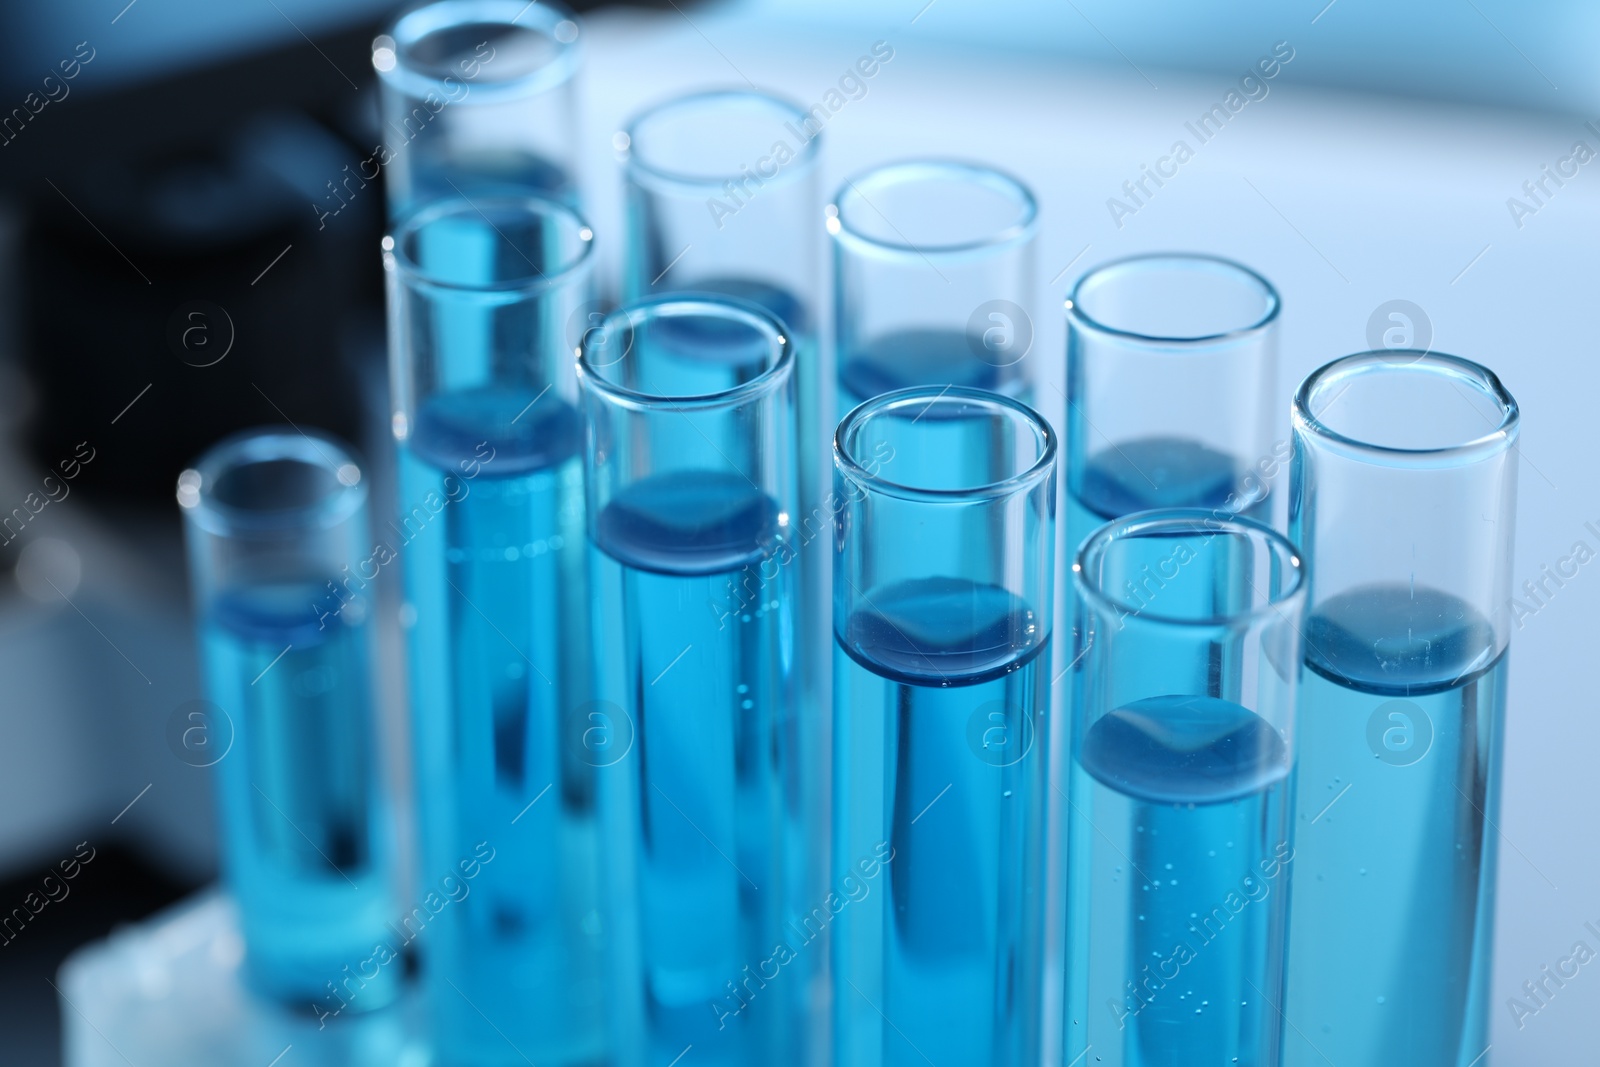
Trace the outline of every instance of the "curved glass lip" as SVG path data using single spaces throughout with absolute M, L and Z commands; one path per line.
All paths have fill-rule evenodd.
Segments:
M 1306 597 L 1309 572 L 1303 555 L 1287 537 L 1263 523 L 1242 516 L 1221 514 L 1206 508 L 1168 508 L 1135 512 L 1102 525 L 1084 541 L 1070 563 L 1074 584 L 1079 593 L 1101 613 L 1121 612 L 1128 616 L 1169 624 L 1211 627 L 1247 621 L 1270 614 L 1278 614 L 1283 604 Z M 1100 557 L 1111 542 L 1140 536 L 1189 535 L 1202 533 L 1244 536 L 1266 543 L 1292 576 L 1275 594 L 1243 611 L 1221 616 L 1201 617 L 1163 614 L 1111 596 L 1087 578 L 1091 563 Z
M 988 165 L 955 159 L 929 158 L 897 161 L 879 165 L 845 180 L 825 208 L 827 231 L 841 244 L 901 258 L 958 257 L 978 252 L 994 252 L 1025 244 L 1033 239 L 1038 229 L 1038 202 L 1029 187 L 1015 176 Z M 870 237 L 849 226 L 840 204 L 857 196 L 870 208 L 872 204 L 860 187 L 929 177 L 935 175 L 959 178 L 1000 190 L 1018 205 L 1018 216 L 1010 225 L 977 240 L 947 244 L 914 244 L 909 241 L 885 241 Z
M 366 480 L 351 449 L 333 436 L 318 430 L 290 430 L 273 426 L 255 428 L 230 435 L 207 449 L 192 467 L 180 473 L 177 483 L 177 500 L 186 519 L 208 533 L 226 537 L 257 534 L 292 535 L 298 532 L 333 529 L 363 509 L 367 496 Z M 254 464 L 286 461 L 317 467 L 331 474 L 340 487 L 320 500 L 300 507 L 270 510 L 242 508 L 217 501 L 211 493 L 224 474 Z
M 1233 260 L 1204 253 L 1174 252 L 1141 253 L 1108 261 L 1085 272 L 1074 284 L 1065 301 L 1065 308 L 1073 325 L 1105 335 L 1143 343 L 1167 345 L 1184 344 L 1205 344 L 1238 339 L 1266 331 L 1278 318 L 1281 310 L 1281 299 L 1275 287 L 1260 273 Z M 1154 266 L 1160 263 L 1180 264 L 1190 268 L 1233 274 L 1259 287 L 1267 298 L 1267 309 L 1257 320 L 1246 325 L 1215 333 L 1167 336 L 1120 329 L 1099 322 L 1082 309 L 1080 295 L 1085 285 L 1104 274 Z
M 793 349 L 786 325 L 775 315 L 753 302 L 717 294 L 690 291 L 655 297 L 624 305 L 608 314 L 600 325 L 587 329 L 575 351 L 577 375 L 581 389 L 588 388 L 612 405 L 636 411 L 685 411 L 737 406 L 770 394 L 789 382 L 793 363 Z M 630 328 L 643 321 L 688 315 L 701 315 L 740 322 L 757 330 L 767 339 L 772 355 L 768 366 L 758 376 L 731 388 L 713 393 L 670 396 L 640 392 L 612 382 L 589 359 L 591 337 L 613 329 Z
M 428 290 L 464 293 L 523 293 L 556 288 L 586 271 L 591 262 L 594 248 L 593 231 L 585 219 L 569 206 L 543 197 L 530 196 L 452 197 L 428 202 L 404 218 L 381 242 L 386 267 L 392 265 L 406 280 Z M 581 243 L 579 251 L 571 263 L 554 271 L 543 271 L 529 263 L 537 273 L 486 284 L 469 284 L 447 281 L 428 273 L 404 252 L 410 238 L 427 226 L 449 216 L 471 214 L 487 220 L 483 210 L 485 206 L 523 211 L 530 216 L 555 217 L 571 228 Z
M 619 149 L 624 153 L 624 167 L 630 178 L 645 179 L 639 183 L 693 193 L 720 192 L 728 180 L 743 177 L 735 172 L 711 178 L 686 174 L 649 163 L 638 150 L 638 132 L 641 126 L 674 110 L 707 107 L 730 102 L 755 103 L 780 113 L 798 126 L 803 125 L 809 114 L 793 101 L 767 90 L 731 88 L 719 88 L 689 92 L 660 101 L 637 113 L 626 122 L 619 134 L 627 143 Z M 785 183 L 797 180 L 812 170 L 818 157 L 822 134 L 819 130 L 795 154 L 795 159 L 782 167 L 772 178 L 761 178 L 762 184 Z M 764 145 L 758 152 L 771 148 Z
M 530 4 L 522 0 L 430 0 L 399 13 L 384 34 L 373 41 L 373 66 L 382 82 L 411 97 L 423 97 L 430 92 L 447 90 L 446 79 L 426 74 L 402 62 L 404 48 L 439 30 L 470 24 L 500 24 L 533 30 L 547 36 L 557 50 L 553 60 L 515 79 L 488 82 L 463 78 L 481 98 L 497 101 L 536 96 L 570 81 L 576 72 L 580 56 L 578 41 L 582 30 L 574 14 L 557 0 L 543 0 Z M 385 46 L 393 51 L 393 63 L 387 70 L 379 66 L 375 56 Z M 556 30 L 563 24 L 571 24 L 574 33 L 568 41 L 562 41 Z M 526 14 L 534 16 L 527 24 L 522 21 Z
M 1413 349 L 1387 349 L 1359 352 L 1330 361 L 1307 376 L 1295 393 L 1292 408 L 1294 426 L 1339 452 L 1358 459 L 1378 462 L 1402 458 L 1418 466 L 1458 466 L 1478 461 L 1509 449 L 1520 432 L 1520 407 L 1493 372 L 1477 362 L 1444 353 Z M 1502 416 L 1498 424 L 1487 424 L 1489 432 L 1460 443 L 1438 447 L 1416 449 L 1396 447 L 1360 440 L 1335 431 L 1312 412 L 1311 405 L 1320 392 L 1346 379 L 1365 373 L 1420 369 L 1447 376 L 1488 396 L 1499 408 Z
M 919 386 L 886 392 L 859 404 L 840 421 L 833 437 L 834 466 L 843 476 L 871 491 L 902 499 L 931 503 L 966 503 L 1002 499 L 1032 490 L 1054 473 L 1057 450 L 1057 439 L 1047 420 L 1030 406 L 1002 394 L 966 387 Z M 948 402 L 998 411 L 1032 429 L 1039 444 L 1037 456 L 1029 466 L 1005 478 L 981 485 L 948 490 L 906 485 L 870 471 L 853 456 L 850 445 L 856 430 L 866 421 L 898 409 L 917 406 L 919 419 L 931 406 Z

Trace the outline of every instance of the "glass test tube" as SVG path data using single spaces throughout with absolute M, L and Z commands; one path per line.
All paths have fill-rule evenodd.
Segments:
M 588 296 L 592 231 L 571 209 L 536 197 L 437 201 L 415 213 L 385 241 L 395 438 L 399 446 L 399 514 L 386 531 L 405 580 L 422 889 L 437 896 L 443 878 L 465 890 L 437 915 L 421 911 L 406 932 L 424 955 L 441 1062 L 450 1064 L 583 1063 L 604 1059 L 592 766 L 600 758 L 583 744 L 583 715 L 591 697 L 590 616 L 583 505 L 582 424 L 567 332 Z
M 1032 403 L 1035 374 L 1027 356 L 1032 347 L 1037 209 L 1033 194 L 1018 180 L 988 167 L 949 161 L 917 161 L 886 165 L 846 182 L 826 210 L 826 227 L 834 239 L 834 303 L 839 410 L 846 411 L 865 400 L 898 388 L 947 385 L 989 390 Z
M 1037 1064 L 1043 937 L 1043 854 L 1054 548 L 1055 439 L 1043 418 L 1015 400 L 982 391 L 944 386 L 891 392 L 859 406 L 840 423 L 835 440 L 835 494 L 844 505 L 836 522 L 833 858 L 829 908 L 813 911 L 809 927 L 831 927 L 835 997 L 833 1046 L 838 1067 L 910 1067 L 930 1061 L 988 1067 Z M 933 447 L 967 459 L 932 467 L 914 462 Z
M 406 11 L 373 43 L 372 62 L 380 78 L 383 137 L 372 160 L 385 171 L 389 218 L 396 220 L 422 204 L 448 197 L 539 195 L 575 204 L 578 197 L 578 138 L 574 82 L 580 59 L 578 22 L 558 1 L 529 4 L 524 0 L 434 0 Z
M 386 926 L 394 911 L 392 823 L 382 795 L 373 700 L 369 529 L 362 472 L 343 444 L 320 434 L 258 429 L 215 445 L 178 480 L 209 707 L 191 712 L 182 742 L 192 752 L 203 739 L 217 768 L 225 881 L 237 901 L 247 950 L 246 974 L 257 991 L 328 1015 L 379 1008 L 398 993 L 402 967 L 397 957 L 374 961 L 374 946 L 390 940 Z
M 797 588 L 800 595 L 801 700 L 826 729 L 829 531 L 831 520 L 821 507 L 828 478 L 829 437 L 834 419 L 818 336 L 820 250 L 815 227 L 821 199 L 817 179 L 822 130 L 814 118 L 793 104 L 762 92 L 734 90 L 693 93 L 659 104 L 634 119 L 615 141 L 623 155 L 628 229 L 623 293 L 628 301 L 687 290 L 748 298 L 784 322 L 795 365 L 800 499 L 795 539 L 801 558 Z M 731 585 L 724 595 L 724 612 L 742 612 L 748 597 Z
M 1353 355 L 1326 365 L 1304 381 L 1295 399 L 1290 525 L 1313 569 L 1300 714 L 1302 744 L 1297 777 L 1297 857 L 1286 1011 L 1290 1024 L 1287 1064 L 1401 1062 L 1423 1067 L 1467 1067 L 1486 1050 L 1502 723 L 1504 715 L 1519 418 L 1516 402 L 1486 368 L 1452 356 L 1397 350 Z
M 1072 757 L 1069 770 L 1066 1036 L 1060 1063 L 1072 1063 L 1092 1047 L 1094 1061 L 1113 1067 L 1158 1067 L 1194 1063 L 1276 1066 L 1282 1049 L 1280 1014 L 1290 863 L 1289 777 L 1293 763 L 1295 700 L 1305 599 L 1304 566 L 1287 539 L 1258 523 L 1197 508 L 1145 511 L 1103 526 L 1084 543 L 1073 564 L 1081 652 L 1074 680 Z
M 796 489 L 792 347 L 779 320 L 752 303 L 687 296 L 625 306 L 584 337 L 577 369 L 589 425 L 587 494 L 598 604 L 596 651 L 601 693 L 592 727 L 608 739 L 610 757 L 599 778 L 613 953 L 609 1004 L 625 1067 L 656 1067 L 678 1058 L 692 1044 L 695 1062 L 708 1065 L 802 1064 L 810 1031 L 805 1010 L 817 961 L 792 932 L 813 884 L 808 782 L 818 773 L 815 733 L 796 711 L 793 553 Z M 735 616 L 720 610 L 730 577 L 748 594 L 748 604 Z
M 1270 521 L 1269 482 L 1288 461 L 1289 443 L 1271 441 L 1279 400 L 1276 387 L 1278 296 L 1267 280 L 1237 263 L 1208 256 L 1164 253 L 1120 260 L 1092 270 L 1077 282 L 1068 298 L 1067 393 L 1067 547 L 1070 555 L 1100 524 L 1140 510 L 1165 507 L 1198 507 Z

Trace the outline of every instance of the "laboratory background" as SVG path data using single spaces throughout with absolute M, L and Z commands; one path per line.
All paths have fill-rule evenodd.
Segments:
M 1600 1062 L 1600 720 L 1590 696 L 1600 635 L 1600 8 L 1576 0 L 664 0 L 637 4 L 446 0 L 480 10 L 453 39 L 428 9 L 371 0 L 69 0 L 0 10 L 0 1063 L 24 1065 L 1190 1063 L 1582 1067 Z M 1212 536 L 1266 558 L 1259 614 L 1315 612 L 1319 561 L 1348 539 L 1388 546 L 1394 480 L 1361 486 L 1358 433 L 1291 419 L 1306 377 L 1340 357 L 1373 351 L 1357 378 L 1443 367 L 1475 425 L 1474 459 L 1497 464 L 1488 490 L 1441 460 L 1417 510 L 1479 600 L 1503 657 L 1484 669 L 1481 747 L 1453 743 L 1442 713 L 1367 724 L 1360 736 L 1383 773 L 1457 759 L 1438 809 L 1477 815 L 1479 857 L 1331 775 L 1311 792 L 1316 692 L 1234 696 L 1299 747 L 1299 799 L 1283 795 L 1240 823 L 1294 825 L 1240 914 L 1263 948 L 1243 973 L 1281 984 L 1290 1004 L 1182 1003 L 1214 1025 L 1170 1047 L 1153 1027 L 1192 982 L 1227 982 L 1219 949 L 1201 946 L 1192 965 L 1139 925 L 1187 921 L 1118 890 L 1127 857 L 1080 809 L 1090 798 L 1114 822 L 1114 773 L 1070 770 L 1072 727 L 1094 685 L 1073 673 L 1128 671 L 1139 630 L 1074 564 L 1087 525 L 1072 493 L 1088 453 L 1139 420 L 1183 436 L 1160 372 L 1134 382 L 1113 404 L 1068 372 L 1122 341 L 1183 340 L 1139 325 L 1138 295 L 1094 300 L 1097 269 L 1169 271 L 1156 285 L 1180 309 L 1182 269 L 1210 270 L 1212 316 L 1245 354 L 1184 386 L 1189 407 L 1252 420 L 1235 456 L 1250 471 L 1253 509 L 1220 521 L 1186 568 L 1219 566 Z M 1039 679 L 1023 654 L 983 679 L 1040 731 L 1023 763 L 991 757 L 968 718 L 911 662 L 930 646 L 873 622 L 934 612 L 938 598 L 896 606 L 866 585 L 940 555 L 901 549 L 945 520 L 916 510 L 973 478 L 996 584 L 1041 608 Z M 992 773 L 1035 805 L 993 841 L 935 827 L 946 751 L 901 764 L 917 795 L 883 835 L 848 813 L 883 804 L 882 733 L 857 740 L 835 715 L 894 717 L 874 705 L 890 677 L 927 721 L 951 715 L 974 749 L 945 802 L 984 822 Z M 330 576 L 300 625 L 361 635 L 285 679 L 211 594 L 251 567 L 320 552 Z M 992 339 L 979 375 L 921 380 L 841 370 L 896 305 Z M 483 175 L 404 146 L 425 124 L 538 124 L 538 152 L 561 173 L 522 176 L 537 198 L 470 183 Z M 746 756 L 675 750 L 641 709 L 697 708 L 729 683 L 714 643 L 747 668 L 730 708 L 763 713 L 759 742 L 779 754 L 747 776 Z M 507 548 L 538 569 L 532 599 L 419 539 L 516 512 L 514 491 L 554 493 L 548 527 Z M 981 911 L 976 958 L 1021 961 L 1008 973 L 1042 1005 L 979 1031 L 937 1004 L 1008 1003 L 1001 980 L 918 962 L 955 949 L 941 917 Z M 1316 889 L 1314 840 L 1417 841 L 1404 891 Z M 562 693 L 554 750 L 506 744 L 502 675 Z M 283 853 L 337 871 L 299 922 L 295 882 L 237 843 L 251 817 Z M 503 412 L 460 382 L 504 384 L 494 349 L 508 329 L 550 341 Z M 249 494 L 324 494 L 316 534 L 251 527 Z M 1337 971 L 1296 979 L 1296 945 L 1371 959 L 1409 988 L 1386 995 Z M 726 560 L 718 539 L 826 513 L 785 555 Z M 1295 1014 L 1295 986 L 1374 1014 L 1367 1039 Z M 1434 433 L 1426 392 L 1379 403 L 1367 434 Z M 791 922 L 785 950 L 721 921 L 729 914 L 777 927 L 836 899 L 825 937 Z M 718 513 L 687 562 L 667 563 L 671 509 Z M 306 813 L 340 808 L 350 824 L 305 831 L 283 809 L 300 775 L 328 794 L 296 799 Z M 279 735 L 251 737 L 250 709 L 281 698 L 310 717 Z M 740 963 L 672 1008 L 672 984 L 718 952 Z M 1136 525 L 1084 557 L 1137 576 Z M 351 942 L 306 988 L 296 939 Z M 1281 535 L 1315 532 L 1312 605 L 1294 584 L 1304 563 Z M 726 583 L 728 605 L 681 624 L 674 605 Z M 231 474 L 256 461 L 318 471 L 316 483 Z M 1225 323 L 1226 285 L 1259 286 L 1260 309 Z M 496 750 L 475 755 L 459 718 L 475 699 Z M 699 456 L 726 470 L 629 492 Z M 1412 1044 L 1446 1032 L 1482 1044 L 1412 1059 Z M 1086 645 L 1098 603 L 1128 650 Z M 906 941 L 881 949 L 874 924 L 894 899 Z M 1320 492 L 1359 515 L 1347 528 L 1295 495 Z M 763 291 L 734 268 L 761 263 L 791 294 Z M 567 627 L 597 636 L 593 664 L 573 661 Z M 1455 990 L 1454 1019 L 1405 1017 Z M 1157 765 L 1140 771 L 1146 798 L 1169 801 Z M 517 112 L 515 83 L 547 83 L 530 111 Z M 1292 639 L 1248 631 L 1264 662 Z M 516 253 L 485 266 L 481 242 L 503 239 Z M 714 369 L 667 366 L 698 344 Z M 1291 487 L 1291 452 L 1323 481 Z M 271 766 L 276 784 L 237 777 L 236 764 Z M 941 204 L 941 182 L 985 198 Z M 515 27 L 544 34 L 542 52 L 518 45 Z

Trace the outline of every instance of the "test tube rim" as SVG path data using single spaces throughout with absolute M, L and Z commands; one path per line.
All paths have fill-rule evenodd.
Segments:
M 807 113 L 791 100 L 768 90 L 731 87 L 723 87 L 691 91 L 661 100 L 635 113 L 623 126 L 620 135 L 628 141 L 621 150 L 625 174 L 642 186 L 668 191 L 703 193 L 721 191 L 725 182 L 741 175 L 725 174 L 712 178 L 694 177 L 646 162 L 638 150 L 638 131 L 645 122 L 662 116 L 668 110 L 721 100 L 736 99 L 771 106 L 796 121 L 803 122 Z M 803 180 L 813 170 L 820 151 L 821 130 L 802 146 L 795 160 L 781 168 L 773 178 L 762 178 L 764 184 L 790 184 Z
M 1202 508 L 1163 508 L 1135 512 L 1106 523 L 1089 535 L 1072 558 L 1071 570 L 1075 591 L 1102 614 L 1123 613 L 1130 618 L 1163 624 L 1212 629 L 1225 626 L 1247 625 L 1270 614 L 1282 616 L 1283 605 L 1306 598 L 1309 587 L 1306 558 L 1286 536 L 1262 522 L 1242 516 L 1219 516 L 1214 510 Z M 1221 533 L 1242 534 L 1261 539 L 1285 565 L 1293 579 L 1272 595 L 1245 610 L 1221 616 L 1204 617 L 1171 615 L 1120 600 L 1089 581 L 1091 556 L 1098 557 L 1112 541 L 1155 532 L 1166 528 L 1174 533 Z
M 714 293 L 686 291 L 631 302 L 610 312 L 600 324 L 585 331 L 575 350 L 575 364 L 580 390 L 590 389 L 614 406 L 637 412 L 671 411 L 676 412 L 699 411 L 740 406 L 788 386 L 793 368 L 793 350 L 787 325 L 765 308 L 750 301 Z M 628 317 L 630 327 L 638 316 L 654 317 L 665 310 L 675 312 L 687 308 L 714 309 L 725 315 L 728 311 L 766 336 L 777 352 L 759 375 L 726 390 L 705 394 L 670 396 L 640 392 L 610 381 L 588 358 L 590 337 L 612 327 L 616 319 Z
M 1047 419 L 1033 408 L 1007 395 L 966 387 L 917 386 L 887 392 L 859 404 L 840 421 L 833 436 L 832 447 L 835 470 L 864 489 L 886 496 L 923 503 L 962 505 L 1010 498 L 1030 491 L 1054 474 L 1058 440 Z M 847 442 L 860 424 L 890 408 L 925 401 L 924 408 L 946 401 L 962 401 L 1005 410 L 1031 428 L 1040 443 L 1037 458 L 1022 471 L 983 485 L 951 489 L 910 486 L 871 472 L 855 459 Z
M 526 195 L 522 196 L 494 196 L 472 199 L 454 196 L 428 202 L 406 216 L 382 240 L 385 265 L 391 264 L 407 281 L 423 291 L 434 292 L 497 294 L 518 298 L 529 293 L 558 288 L 586 272 L 592 264 L 595 243 L 592 228 L 583 216 L 568 205 L 545 197 Z M 491 283 L 460 283 L 443 280 L 428 273 L 406 253 L 406 240 L 425 226 L 464 208 L 486 219 L 484 207 L 535 208 L 535 213 L 562 218 L 573 227 L 580 244 L 578 254 L 570 263 L 554 271 L 540 271 L 537 276 L 522 276 Z
M 368 490 L 362 464 L 348 445 L 322 430 L 262 426 L 234 433 L 210 446 L 179 478 L 180 509 L 189 522 L 207 533 L 227 537 L 283 537 L 297 531 L 332 530 L 358 513 L 366 504 Z M 320 468 L 333 475 L 340 488 L 315 502 L 298 507 L 268 510 L 241 508 L 216 500 L 211 494 L 224 474 L 253 463 L 292 461 Z M 355 481 L 347 482 L 338 473 L 347 467 L 356 469 Z M 199 477 L 198 486 L 183 484 L 190 473 Z M 192 504 L 183 498 L 189 493 L 196 494 Z
M 1263 333 L 1273 326 L 1280 316 L 1282 301 L 1277 289 L 1260 273 L 1234 260 L 1208 253 L 1173 251 L 1133 254 L 1111 260 L 1089 269 L 1075 281 L 1065 300 L 1065 309 L 1071 324 L 1083 330 L 1140 344 L 1165 347 L 1210 345 L 1239 340 Z M 1109 272 L 1156 264 L 1160 262 L 1179 263 L 1194 267 L 1222 271 L 1242 276 L 1259 287 L 1265 295 L 1267 306 L 1262 315 L 1251 324 L 1215 333 L 1166 336 L 1117 328 L 1096 320 L 1083 309 L 1081 295 L 1086 284 Z
M 1430 350 L 1406 349 L 1384 349 L 1359 352 L 1333 359 L 1308 375 L 1297 389 L 1291 406 L 1294 429 L 1348 458 L 1394 466 L 1438 468 L 1466 466 L 1509 450 L 1520 435 L 1520 406 L 1492 370 L 1469 359 Z M 1312 402 L 1323 387 L 1340 378 L 1385 370 L 1412 370 L 1420 367 L 1473 386 L 1499 406 L 1502 420 L 1485 434 L 1455 444 L 1426 448 L 1405 448 L 1366 441 L 1339 433 L 1312 412 Z
M 825 207 L 828 230 L 837 244 L 895 259 L 937 259 L 948 261 L 995 253 L 1030 243 L 1037 234 L 1039 225 L 1038 201 L 1030 187 L 1014 175 L 991 165 L 953 158 L 918 157 L 879 164 L 846 179 Z M 867 236 L 847 223 L 841 204 L 850 196 L 858 196 L 870 207 L 870 202 L 860 190 L 861 185 L 891 177 L 902 171 L 959 174 L 1007 192 L 1022 206 L 1018 218 L 1006 227 L 978 240 L 935 245 L 883 240 Z
M 430 76 L 403 62 L 401 44 L 410 45 L 439 30 L 472 23 L 513 25 L 545 34 L 557 48 L 556 56 L 549 62 L 517 78 L 495 82 L 471 81 L 472 87 L 480 97 L 494 102 L 535 97 L 574 79 L 580 58 L 581 25 L 573 12 L 557 0 L 526 4 L 519 0 L 426 0 L 399 13 L 383 34 L 394 42 L 394 65 L 387 70 L 373 66 L 380 79 L 398 91 L 412 97 L 421 97 L 432 91 L 445 89 L 445 78 Z M 570 23 L 580 31 L 569 41 L 562 41 L 553 30 L 564 22 Z M 521 20 L 527 12 L 534 12 L 537 22 L 525 25 Z M 497 17 L 476 12 L 500 12 Z M 458 105 L 460 101 L 445 100 L 447 104 Z

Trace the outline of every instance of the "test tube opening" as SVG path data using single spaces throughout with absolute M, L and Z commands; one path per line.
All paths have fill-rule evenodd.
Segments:
M 888 256 L 933 257 L 991 253 L 996 248 L 1025 243 L 1033 238 L 1037 228 L 1037 202 L 1027 187 L 1010 175 L 988 167 L 956 161 L 930 160 L 889 164 L 847 181 L 827 209 L 827 228 L 834 235 Z
M 1284 537 L 1255 520 L 1223 516 L 1200 509 L 1173 509 L 1138 513 L 1102 527 L 1082 545 L 1071 568 L 1079 591 L 1100 613 L 1123 621 L 1133 616 L 1158 623 L 1215 627 L 1247 624 L 1256 617 L 1278 613 L 1287 600 L 1303 599 L 1305 569 L 1297 549 Z
M 400 272 L 420 285 L 449 289 L 500 292 L 559 286 L 588 264 L 593 247 L 593 230 L 578 214 L 562 204 L 539 197 L 496 197 L 467 199 L 462 196 L 432 204 L 409 217 L 384 244 Z
M 1518 406 L 1494 373 L 1476 363 L 1449 355 L 1416 350 L 1382 350 L 1356 354 L 1327 364 L 1305 379 L 1293 402 L 1296 424 L 1341 450 L 1368 455 L 1374 462 L 1407 463 L 1469 463 L 1506 446 L 1517 436 L 1520 419 Z
M 1010 495 L 1031 488 L 1053 471 L 1057 441 L 1046 423 L 1026 405 L 1001 395 L 967 388 L 916 388 L 887 393 L 854 409 L 840 424 L 835 435 L 835 454 L 842 474 L 856 482 L 892 494 L 917 499 L 957 501 Z M 934 448 L 936 442 L 950 443 L 953 434 L 968 447 Z M 895 455 L 929 461 L 892 465 Z
M 177 498 L 193 520 L 212 533 L 247 534 L 252 531 L 290 536 L 294 531 L 336 527 L 364 504 L 366 493 L 359 465 L 341 445 L 322 435 L 269 431 L 247 431 L 217 445 L 193 468 L 180 475 Z
M 1233 261 L 1206 255 L 1164 253 L 1131 257 L 1106 264 L 1084 275 L 1075 285 L 1066 305 L 1076 327 L 1162 344 L 1214 342 L 1240 338 L 1266 329 L 1278 316 L 1281 302 L 1273 286 L 1257 273 Z
M 520 0 L 442 0 L 417 7 L 401 15 L 388 33 L 374 40 L 371 59 L 381 78 L 409 96 L 422 97 L 431 92 L 448 102 L 460 98 L 466 77 L 475 91 L 500 98 L 539 94 L 571 78 L 577 68 L 579 27 L 573 15 L 562 5 L 551 1 L 529 5 Z
M 690 294 L 647 301 L 620 309 L 585 334 L 577 352 L 580 377 L 613 401 L 628 407 L 663 403 L 676 407 L 724 407 L 742 404 L 786 384 L 792 370 L 792 347 L 784 323 L 756 304 L 711 294 L 701 297 Z
M 805 172 L 818 153 L 822 121 L 795 104 L 774 95 L 752 90 L 714 90 L 678 97 L 655 106 L 635 117 L 615 139 L 631 178 L 641 184 L 691 188 L 716 195 L 726 195 L 725 184 L 731 182 L 748 197 L 771 180 L 792 180 Z

